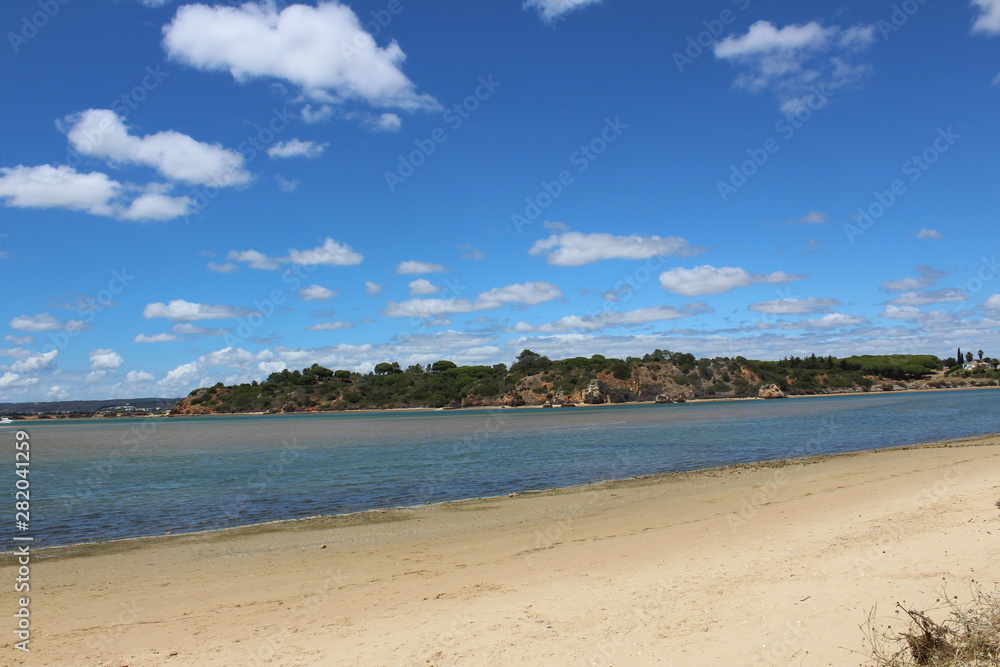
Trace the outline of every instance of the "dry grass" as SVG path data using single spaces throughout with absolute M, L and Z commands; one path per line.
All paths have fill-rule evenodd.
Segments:
M 957 596 L 949 597 L 943 583 L 942 596 L 930 610 L 918 611 L 898 604 L 893 622 L 907 627 L 904 631 L 895 631 L 891 624 L 882 628 L 875 608 L 869 615 L 867 624 L 863 626 L 865 653 L 872 667 L 1000 667 L 1000 596 L 997 592 L 983 593 L 979 585 L 974 581 L 970 584 L 971 598 L 968 602 L 960 603 Z M 931 615 L 944 619 L 939 622 L 932 620 Z

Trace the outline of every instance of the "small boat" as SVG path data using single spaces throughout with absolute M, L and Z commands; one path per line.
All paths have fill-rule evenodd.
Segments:
M 14 424 L 14 421 L 9 418 L 5 416 L 4 417 L 0 417 L 0 425 L 7 425 Z

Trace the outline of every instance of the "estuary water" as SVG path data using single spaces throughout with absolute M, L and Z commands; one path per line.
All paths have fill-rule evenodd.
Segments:
M 494 495 L 738 463 L 846 452 L 1000 433 L 1000 388 L 987 390 L 819 397 L 781 400 L 566 408 L 248 416 L 22 422 L 2 428 L 4 477 L 13 480 L 15 430 L 30 433 L 31 525 L 36 547 L 223 528 L 278 520 Z M 3 550 L 10 549 L 12 530 L 7 527 Z

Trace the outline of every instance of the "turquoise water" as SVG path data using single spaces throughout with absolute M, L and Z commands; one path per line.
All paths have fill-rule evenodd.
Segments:
M 853 451 L 998 433 L 1000 389 L 975 391 L 821 397 L 804 399 L 538 410 L 494 410 L 196 418 L 168 418 L 27 423 L 31 437 L 32 529 L 37 547 L 220 528 L 276 520 L 493 495 L 754 461 Z M 14 427 L 2 429 L 4 469 L 13 468 Z M 4 474 L 13 503 L 13 474 Z M 10 528 L 3 543 L 10 545 Z

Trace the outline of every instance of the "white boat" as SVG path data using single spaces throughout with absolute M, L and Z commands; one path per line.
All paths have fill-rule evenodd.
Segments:
M 5 417 L 0 417 L 0 425 L 7 425 L 12 424 L 15 422 L 9 418 L 4 416 Z

